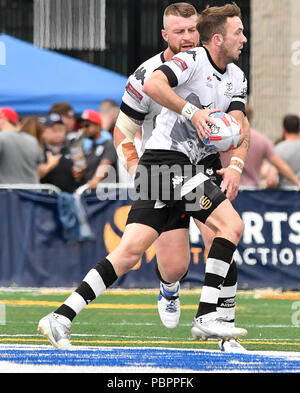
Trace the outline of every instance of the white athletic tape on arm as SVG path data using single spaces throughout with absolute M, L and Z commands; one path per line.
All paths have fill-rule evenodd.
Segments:
M 196 112 L 200 109 L 199 108 L 189 102 L 187 102 L 184 106 L 181 113 L 184 117 L 191 121 L 193 116 L 194 116 L 195 112 Z
M 116 122 L 116 125 L 120 130 L 128 139 L 129 140 L 133 142 L 134 140 L 135 135 L 139 129 L 140 125 L 136 123 L 127 116 L 124 112 L 120 111 Z
M 238 167 L 235 165 L 230 165 L 227 167 L 235 170 L 241 174 L 242 174 L 242 170 Z
M 120 131 L 124 134 L 125 138 L 117 147 L 116 151 L 122 165 L 127 169 L 127 163 L 133 159 L 137 159 L 138 157 L 134 144 L 134 139 L 135 135 L 140 128 L 140 125 L 136 123 L 127 116 L 124 112 L 120 111 L 116 123 L 116 127 L 118 127 Z
M 243 160 L 238 157 L 234 157 L 236 156 L 232 157 L 231 156 L 231 161 L 236 161 L 240 163 L 244 166 L 244 164 L 245 164 Z
M 119 159 L 122 165 L 127 169 L 127 164 L 132 160 L 138 160 L 138 154 L 135 147 L 134 142 L 131 141 L 127 138 L 125 138 L 118 146 L 116 150 Z

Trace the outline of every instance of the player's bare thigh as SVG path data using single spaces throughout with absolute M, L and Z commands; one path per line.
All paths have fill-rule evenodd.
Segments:
M 176 282 L 187 272 L 190 261 L 189 228 L 181 228 L 164 232 L 161 234 L 154 244 L 159 271 L 164 280 L 168 282 Z
M 121 241 L 118 247 L 107 256 L 107 258 L 112 264 L 118 277 L 126 273 L 136 264 L 143 254 L 153 243 L 157 239 L 158 235 L 157 231 L 151 227 L 143 224 L 135 223 L 130 224 L 126 225 Z

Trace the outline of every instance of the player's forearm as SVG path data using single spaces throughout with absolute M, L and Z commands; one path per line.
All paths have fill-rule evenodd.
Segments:
M 120 112 L 114 131 L 114 145 L 116 149 L 119 159 L 121 163 L 129 173 L 133 176 L 139 159 L 137 151 L 134 144 L 134 139 L 135 135 L 140 128 L 141 122 L 128 117 L 124 113 Z
M 137 165 L 139 160 L 138 153 L 134 144 L 134 142 L 129 140 L 119 131 L 119 137 L 114 139 L 115 143 L 116 150 L 119 158 L 122 164 L 129 173 L 129 174 L 133 176 L 135 172 L 135 169 Z M 117 143 L 116 139 L 118 139 Z
M 186 103 L 186 100 L 176 94 L 170 85 L 167 78 L 163 72 L 157 69 L 152 75 L 145 83 L 143 87 L 143 92 L 155 101 L 161 105 L 177 113 L 181 114 L 183 108 Z
M 242 172 L 244 165 L 246 161 L 250 145 L 250 127 L 247 118 L 242 119 L 236 118 L 239 116 L 234 116 L 234 114 L 232 114 L 240 123 L 241 124 L 242 134 L 241 140 L 237 148 L 233 149 L 231 153 L 231 158 L 230 165 L 239 168 L 241 172 Z

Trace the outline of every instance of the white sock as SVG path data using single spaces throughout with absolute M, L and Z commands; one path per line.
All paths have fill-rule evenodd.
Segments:
M 167 283 L 161 283 L 163 287 L 167 292 L 171 292 L 173 293 L 178 292 L 179 288 L 179 283 L 178 281 L 174 283 L 165 284 Z

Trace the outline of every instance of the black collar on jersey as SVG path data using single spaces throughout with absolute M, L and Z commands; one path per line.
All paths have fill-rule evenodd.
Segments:
M 162 63 L 166 62 L 165 58 L 164 57 L 164 52 L 161 52 L 160 56 Z
M 225 75 L 226 69 L 226 68 L 223 70 L 218 67 L 214 62 L 212 59 L 210 54 L 207 48 L 201 45 L 205 50 L 207 54 L 207 56 L 211 64 L 216 70 L 218 72 L 223 75 L 224 73 Z

